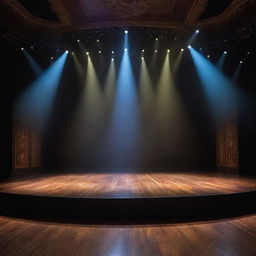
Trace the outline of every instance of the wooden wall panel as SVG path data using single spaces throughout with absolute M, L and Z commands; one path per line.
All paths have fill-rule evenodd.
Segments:
M 30 129 L 30 167 L 37 167 L 41 166 L 41 138 L 39 132 L 35 130 Z
M 41 140 L 40 133 L 37 131 L 30 128 L 24 126 L 18 122 L 14 121 L 16 122 L 13 122 L 13 168 L 16 169 L 39 167 L 41 166 Z
M 227 168 L 238 169 L 239 167 L 239 154 L 238 133 L 238 124 L 236 118 L 231 118 L 233 119 L 228 120 L 217 128 L 217 143 L 216 147 L 217 151 L 216 153 L 217 157 L 217 167 L 223 168 Z
M 15 169 L 22 168 L 28 168 L 29 166 L 29 129 L 24 127 L 18 123 L 16 122 L 14 122 L 13 131 L 14 129 L 13 136 L 14 140 L 13 141 L 13 150 L 14 148 L 13 166 Z

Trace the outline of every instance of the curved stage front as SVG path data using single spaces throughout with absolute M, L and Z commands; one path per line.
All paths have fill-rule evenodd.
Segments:
M 78 173 L 76 174 L 41 175 L 24 178 L 16 178 L 0 183 L 0 214 L 5 215 L 26 218 L 43 219 L 61 221 L 143 221 L 155 221 L 159 222 L 184 221 L 211 219 L 230 217 L 256 212 L 256 179 L 246 178 L 236 175 L 184 173 Z

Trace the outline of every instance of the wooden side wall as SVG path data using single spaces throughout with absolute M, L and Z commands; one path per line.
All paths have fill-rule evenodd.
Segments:
M 23 126 L 21 123 L 15 121 L 13 124 L 13 169 L 31 168 L 40 167 L 41 165 L 41 138 L 40 134 L 37 130 Z
M 238 122 L 236 118 L 232 118 L 221 124 L 217 129 L 217 133 L 216 140 L 217 138 L 216 147 L 217 167 L 222 168 L 239 169 L 239 150 L 238 129 Z

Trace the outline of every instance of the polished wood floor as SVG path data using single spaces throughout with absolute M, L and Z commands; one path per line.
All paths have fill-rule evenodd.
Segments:
M 256 215 L 241 218 L 215 222 L 197 223 L 169 225 L 137 225 L 115 226 L 87 225 L 75 225 L 34 222 L 8 218 L 4 217 L 0 217 L 0 256 L 7 256 L 87 256 L 256 256 Z
M 251 191 L 256 190 L 256 179 L 250 179 L 242 178 L 238 176 L 205 174 L 173 173 L 150 173 L 146 174 L 138 173 L 91 173 L 89 174 L 72 174 L 45 176 L 23 179 L 21 180 L 15 179 L 0 183 L 0 192 L 40 195 L 52 196 L 75 197 L 147 197 L 170 196 L 210 195 L 215 194 L 224 194 Z

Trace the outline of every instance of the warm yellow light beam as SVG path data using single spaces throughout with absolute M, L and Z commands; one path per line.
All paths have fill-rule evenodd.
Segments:
M 104 106 L 102 98 L 102 93 L 97 75 L 92 62 L 90 56 L 85 56 L 88 60 L 85 78 L 85 83 L 83 88 L 80 94 L 80 99 L 76 110 L 74 114 L 74 118 L 70 128 L 69 135 L 67 141 L 67 148 L 70 159 L 75 159 L 81 162 L 84 158 L 84 151 L 94 147 L 100 143 L 101 137 L 102 127 L 104 127 Z
M 145 59 L 142 59 L 141 61 L 139 79 L 139 96 L 141 108 L 142 111 L 150 113 L 154 100 L 154 93 L 151 79 L 149 75 L 148 68 Z
M 82 52 L 86 52 L 87 51 L 85 47 L 84 46 L 80 40 L 78 43 L 79 47 Z
M 104 100 L 106 104 L 106 110 L 110 110 L 114 101 L 116 85 L 116 76 L 117 78 L 116 71 L 115 62 L 111 60 L 110 63 L 106 79 L 104 85 Z
M 176 75 L 180 66 L 181 60 L 183 55 L 183 51 L 180 51 L 175 61 L 173 69 L 173 74 Z
M 157 85 L 156 96 L 156 119 L 160 129 L 164 133 L 173 133 L 173 137 L 174 143 L 171 145 L 175 145 L 175 140 L 181 141 L 182 135 L 188 127 L 187 122 L 187 118 L 181 101 L 175 86 L 172 75 L 170 64 L 170 56 L 167 52 L 164 62 L 159 80 Z M 164 140 L 163 143 L 167 143 Z
M 73 51 L 72 55 L 75 65 L 80 81 L 83 81 L 85 77 L 85 74 L 84 69 L 82 65 L 79 61 L 75 53 Z

